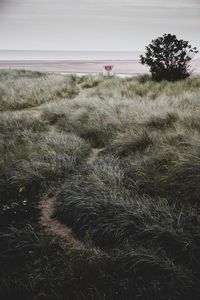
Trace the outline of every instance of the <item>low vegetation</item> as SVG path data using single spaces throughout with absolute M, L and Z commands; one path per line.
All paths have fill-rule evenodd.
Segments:
M 193 77 L 175 83 L 164 81 L 155 83 L 147 76 L 124 79 L 85 76 L 81 77 L 59 75 L 25 71 L 0 71 L 0 208 L 0 299 L 45 300 L 130 300 L 134 299 L 163 300 L 173 300 L 200 299 L 200 208 L 199 204 L 200 184 L 200 101 L 200 77 Z M 82 242 L 83 247 L 75 248 L 74 244 L 48 232 L 39 224 L 40 214 L 38 203 L 43 194 L 49 194 L 55 186 L 60 191 L 54 203 L 55 212 L 53 217 L 72 229 L 74 236 Z M 98 156 L 92 160 L 88 159 L 93 148 L 102 148 Z
M 43 103 L 55 100 L 59 100 L 61 98 L 72 98 L 78 94 L 78 88 L 76 84 L 73 76 L 65 77 L 61 75 L 48 74 L 44 73 L 27 71 L 14 71 L 10 72 L 6 70 L 1 72 L 0 77 L 0 111 L 14 110 L 18 110 L 27 108 L 31 107 L 35 107 Z

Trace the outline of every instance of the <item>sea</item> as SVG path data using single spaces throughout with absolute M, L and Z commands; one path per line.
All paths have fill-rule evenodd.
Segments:
M 139 59 L 139 55 L 144 53 L 141 51 L 64 51 L 44 50 L 0 50 L 0 60 L 137 60 Z

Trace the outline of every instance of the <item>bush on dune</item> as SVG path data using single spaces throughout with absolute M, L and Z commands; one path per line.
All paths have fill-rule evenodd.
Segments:
M 140 55 L 140 62 L 150 67 L 150 71 L 153 79 L 159 81 L 165 79 L 165 80 L 174 81 L 184 79 L 190 76 L 189 67 L 189 63 L 194 57 L 198 52 L 197 48 L 190 45 L 188 41 L 184 41 L 183 39 L 177 39 L 176 35 L 172 34 L 164 34 L 164 35 L 153 40 L 151 42 L 148 46 L 145 47 L 146 49 L 145 55 Z

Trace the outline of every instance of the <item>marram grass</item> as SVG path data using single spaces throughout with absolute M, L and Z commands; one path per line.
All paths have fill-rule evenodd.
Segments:
M 126 79 L 85 76 L 81 77 L 50 74 L 37 72 L 13 71 L 0 71 L 0 225 L 0 298 L 4 300 L 10 299 L 83 300 L 177 300 L 200 299 L 200 210 L 199 205 L 200 183 L 200 77 L 194 77 L 174 83 L 164 81 L 156 84 L 147 76 Z M 75 237 L 83 243 L 84 247 L 76 250 L 70 242 L 63 244 L 59 238 L 47 233 L 38 223 L 39 217 L 38 202 L 42 193 L 50 194 L 54 186 L 62 186 L 54 204 L 56 209 L 54 217 L 71 228 Z M 98 148 L 102 150 L 94 161 L 88 161 L 92 148 Z

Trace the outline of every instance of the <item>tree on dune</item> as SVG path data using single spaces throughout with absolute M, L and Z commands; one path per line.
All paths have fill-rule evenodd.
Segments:
M 155 39 L 147 46 L 146 45 L 146 50 L 145 55 L 140 55 L 140 60 L 141 64 L 144 64 L 150 67 L 150 71 L 152 75 L 153 80 L 158 80 L 156 81 L 165 80 L 174 81 L 186 78 L 190 76 L 189 67 L 189 63 L 198 51 L 196 47 L 192 47 L 189 42 L 182 39 L 177 39 L 176 35 L 172 34 L 164 34 L 164 35 Z

